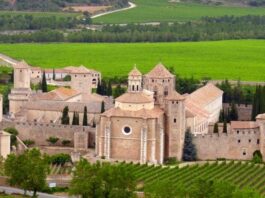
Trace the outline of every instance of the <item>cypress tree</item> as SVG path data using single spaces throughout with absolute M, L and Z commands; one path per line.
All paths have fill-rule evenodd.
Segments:
M 224 120 L 223 127 L 223 133 L 227 133 L 227 122 L 228 121 Z
M 192 135 L 190 131 L 190 129 L 188 129 L 185 134 L 185 137 L 183 151 L 183 155 L 182 157 L 183 161 L 195 161 L 197 157 L 197 153 L 196 148 L 194 144 L 192 139 L 193 139 Z
M 104 101 L 102 101 L 101 106 L 101 112 L 102 114 L 105 110 L 105 105 Z
M 102 95 L 102 92 L 100 80 L 98 78 L 97 90 L 96 88 L 96 93 Z
M 85 105 L 84 109 L 83 120 L 83 126 L 88 126 L 87 113 L 87 108 Z
M 55 80 L 56 79 L 55 70 L 53 67 L 53 80 Z
M 220 112 L 219 117 L 219 122 L 223 122 L 225 117 L 225 116 L 223 108 Z
M 61 121 L 61 123 L 65 125 L 69 125 L 70 121 L 69 115 L 68 112 L 69 114 L 69 109 L 67 105 L 63 110 Z
M 106 81 L 104 80 L 102 80 L 101 87 L 101 95 L 107 95 L 107 88 Z
M 231 112 L 230 110 L 229 115 L 230 119 L 228 120 L 234 120 L 234 121 L 238 120 L 238 113 L 237 108 L 234 102 L 233 101 L 231 108 Z
M 73 116 L 72 125 L 79 125 L 79 114 L 76 112 L 74 112 Z
M 46 78 L 45 71 L 43 71 L 42 81 L 41 85 L 42 89 L 42 92 L 48 92 L 48 90 Z
M 218 129 L 218 123 L 215 123 L 214 126 L 214 131 L 212 132 L 217 133 L 219 132 Z
M 112 84 L 110 79 L 108 82 L 107 90 L 107 94 L 108 96 L 112 96 Z

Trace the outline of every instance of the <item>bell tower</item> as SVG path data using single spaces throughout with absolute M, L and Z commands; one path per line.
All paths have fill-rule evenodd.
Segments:
M 138 92 L 142 91 L 142 75 L 140 71 L 135 67 L 137 66 L 134 66 L 134 67 L 129 74 L 128 79 L 128 92 Z

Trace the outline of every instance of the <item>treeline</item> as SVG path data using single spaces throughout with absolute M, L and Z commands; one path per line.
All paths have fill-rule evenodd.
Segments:
M 260 86 L 257 86 L 256 89 L 254 96 L 253 102 L 252 115 L 252 120 L 255 120 L 256 116 L 259 114 L 265 113 L 265 85 L 264 87 Z
M 27 14 L 23 15 L 10 15 L 6 14 L 8 15 L 1 15 L 0 18 L 0 30 L 38 30 L 46 28 L 53 29 L 70 29 L 77 28 L 78 25 L 86 25 L 91 24 L 91 20 L 89 16 L 87 15 L 83 15 L 83 17 L 78 18 L 74 16 L 75 17 L 71 17 L 47 16 L 38 17 L 31 15 Z
M 36 41 L 35 36 L 36 33 L 22 33 L 15 35 L 7 35 L 9 36 L 0 35 L 0 42 L 52 42 L 53 39 L 55 42 L 87 42 L 91 43 L 100 42 L 162 42 L 189 41 L 219 40 L 236 39 L 265 39 L 265 16 L 244 16 L 240 17 L 228 16 L 223 16 L 225 17 L 213 18 L 205 17 L 199 21 L 169 24 L 165 23 L 156 26 L 150 25 L 134 25 L 132 24 L 124 26 L 112 25 L 114 26 L 106 26 L 100 31 L 84 30 L 77 32 L 71 32 L 64 34 L 60 31 L 60 40 L 56 40 L 51 38 L 57 30 L 49 31 L 50 35 L 48 39 L 41 39 L 41 41 Z M 30 26 L 29 28 L 34 28 L 38 29 L 47 27 L 51 29 L 75 27 L 82 22 L 71 19 L 63 25 L 64 21 L 63 19 L 57 19 L 54 24 L 45 21 L 39 20 L 36 25 L 29 23 L 30 19 L 26 19 L 20 19 L 29 22 L 23 22 L 20 24 L 13 23 L 9 24 L 8 20 L 0 26 L 4 29 L 8 28 L 13 29 Z M 87 25 L 91 22 L 88 17 L 86 22 Z M 48 21 L 52 21 L 51 17 Z
M 9 0 L 0 0 L 0 9 L 3 10 L 16 10 L 21 11 L 25 10 L 34 11 L 58 11 L 67 6 L 73 4 L 88 4 L 107 5 L 112 5 L 116 7 L 124 7 L 128 5 L 128 0 L 21 0 L 13 2 Z

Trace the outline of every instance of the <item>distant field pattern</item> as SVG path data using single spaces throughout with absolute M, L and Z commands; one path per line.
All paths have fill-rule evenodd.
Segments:
M 261 7 L 257 8 L 253 7 L 218 6 L 208 5 L 189 3 L 185 3 L 171 2 L 167 0 L 135 0 L 131 2 L 136 3 L 137 7 L 132 9 L 107 15 L 97 18 L 92 21 L 95 23 L 121 23 L 144 22 L 167 22 L 180 21 L 195 20 L 200 18 L 204 16 L 214 16 L 235 15 L 239 16 L 246 15 L 265 15 L 265 7 Z
M 193 76 L 196 78 L 210 77 L 213 79 L 224 79 L 252 81 L 265 81 L 265 40 L 239 40 L 235 41 L 198 42 L 197 42 L 161 43 L 137 43 L 130 44 L 126 43 L 120 44 L 104 44 L 106 43 L 96 44 L 63 43 L 61 44 L 0 44 L 0 52 L 17 59 L 24 59 L 31 65 L 44 67 L 55 68 L 73 65 L 83 65 L 101 71 L 103 75 L 111 77 L 116 76 L 126 76 L 136 63 L 138 67 L 143 73 L 147 72 L 160 62 L 169 67 L 174 67 L 176 72 L 182 76 Z

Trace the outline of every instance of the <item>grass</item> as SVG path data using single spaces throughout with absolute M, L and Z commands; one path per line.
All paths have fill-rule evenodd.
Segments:
M 54 44 L 0 44 L 0 52 L 17 59 L 24 59 L 30 64 L 34 66 L 40 66 L 46 68 L 57 68 L 72 65 L 83 65 L 101 71 L 104 77 L 119 76 L 126 76 L 136 63 L 138 67 L 143 73 L 147 72 L 160 62 L 167 66 L 173 66 L 176 72 L 182 76 L 192 76 L 196 78 L 210 77 L 213 79 L 223 79 L 253 81 L 264 81 L 265 77 L 265 40 L 238 40 L 236 41 L 197 42 L 169 43 L 156 43 L 110 44 L 72 44 L 68 43 Z
M 19 15 L 24 15 L 26 14 L 31 15 L 35 17 L 49 17 L 53 16 L 58 17 L 68 17 L 80 15 L 80 13 L 61 12 L 38 12 L 22 11 L 0 11 L 0 16 L 5 15 L 14 15 L 12 16 Z
M 132 9 L 103 16 L 98 18 L 94 19 L 94 23 L 121 23 L 144 22 L 161 22 L 165 21 L 167 22 L 180 21 L 195 20 L 200 18 L 204 16 L 215 16 L 234 15 L 238 16 L 247 15 L 265 15 L 265 7 L 253 8 L 255 7 L 233 7 L 206 5 L 190 3 L 171 3 L 167 0 L 134 0 L 133 2 L 138 6 Z

